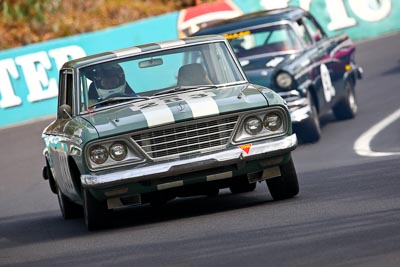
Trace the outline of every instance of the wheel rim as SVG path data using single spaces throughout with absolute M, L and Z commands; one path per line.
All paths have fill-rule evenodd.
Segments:
M 357 112 L 358 108 L 355 97 L 352 87 L 349 84 L 348 89 L 348 99 L 349 105 L 353 114 L 355 114 Z

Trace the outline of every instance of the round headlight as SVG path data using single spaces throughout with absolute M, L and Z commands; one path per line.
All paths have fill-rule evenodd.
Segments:
M 257 117 L 250 117 L 246 119 L 244 124 L 244 128 L 247 133 L 251 135 L 255 135 L 261 132 L 262 128 L 262 121 Z
M 97 146 L 92 147 L 90 151 L 90 159 L 95 163 L 99 165 L 105 163 L 108 158 L 108 153 L 106 148 L 100 145 L 95 145 Z
M 111 158 L 117 161 L 119 161 L 123 160 L 127 156 L 128 150 L 126 145 L 122 142 L 114 142 L 109 149 L 110 155 Z
M 269 130 L 271 131 L 275 131 L 279 130 L 282 126 L 283 122 L 281 117 L 278 113 L 272 112 L 270 113 L 268 113 L 264 118 L 264 127 Z
M 288 73 L 284 72 L 280 72 L 276 77 L 276 82 L 278 86 L 284 89 L 286 89 L 290 88 L 293 82 L 293 80 L 291 76 Z

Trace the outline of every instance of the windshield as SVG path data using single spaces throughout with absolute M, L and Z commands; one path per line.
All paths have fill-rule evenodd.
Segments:
M 167 93 L 186 89 L 209 88 L 246 81 L 228 50 L 224 42 L 199 44 L 138 55 L 132 57 L 113 60 L 79 69 L 81 104 L 81 111 L 92 111 L 101 107 L 119 104 L 128 101 L 137 101 Z
M 239 58 L 254 56 L 270 53 L 284 52 L 284 53 L 300 49 L 301 45 L 292 28 L 287 24 L 280 25 L 275 25 L 254 29 L 224 34 L 225 38 L 227 38 L 236 54 Z

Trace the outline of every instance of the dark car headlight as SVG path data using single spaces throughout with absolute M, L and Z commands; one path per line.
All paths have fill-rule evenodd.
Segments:
M 111 158 L 117 161 L 121 161 L 121 160 L 125 159 L 128 153 L 128 149 L 125 143 L 121 142 L 115 142 L 110 146 L 109 150 Z
M 250 141 L 283 135 L 287 132 L 288 128 L 288 114 L 281 108 L 271 108 L 266 110 L 259 112 L 246 115 L 241 121 L 241 123 L 237 129 L 233 141 L 235 143 L 246 141 Z
M 92 147 L 89 154 L 90 154 L 90 160 L 96 164 L 100 165 L 106 162 L 108 158 L 108 153 L 107 149 L 104 146 L 98 145 Z
M 282 127 L 283 123 L 283 120 L 280 114 L 273 112 L 271 112 L 266 114 L 263 121 L 264 125 L 265 128 L 273 132 L 278 130 Z
M 281 88 L 284 89 L 290 89 L 293 84 L 293 79 L 291 75 L 289 73 L 285 72 L 279 72 L 276 76 L 275 80 L 277 85 Z
M 250 135 L 256 135 L 260 133 L 262 129 L 263 125 L 263 124 L 260 118 L 256 117 L 250 117 L 246 119 L 244 123 L 244 128 L 246 132 Z

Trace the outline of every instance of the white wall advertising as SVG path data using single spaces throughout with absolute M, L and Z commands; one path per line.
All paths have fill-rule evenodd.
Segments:
M 190 34 L 193 30 L 219 18 L 228 18 L 255 11 L 290 6 L 299 6 L 311 12 L 321 24 L 329 35 L 347 33 L 354 40 L 379 36 L 386 33 L 400 30 L 400 2 L 395 0 L 250 0 L 226 0 L 215 3 L 210 3 L 157 17 L 151 18 L 96 32 L 78 35 L 8 50 L 0 51 L 0 128 L 46 116 L 52 116 L 56 113 L 58 80 L 58 72 L 64 62 L 76 58 L 97 53 L 145 43 L 174 39 Z

